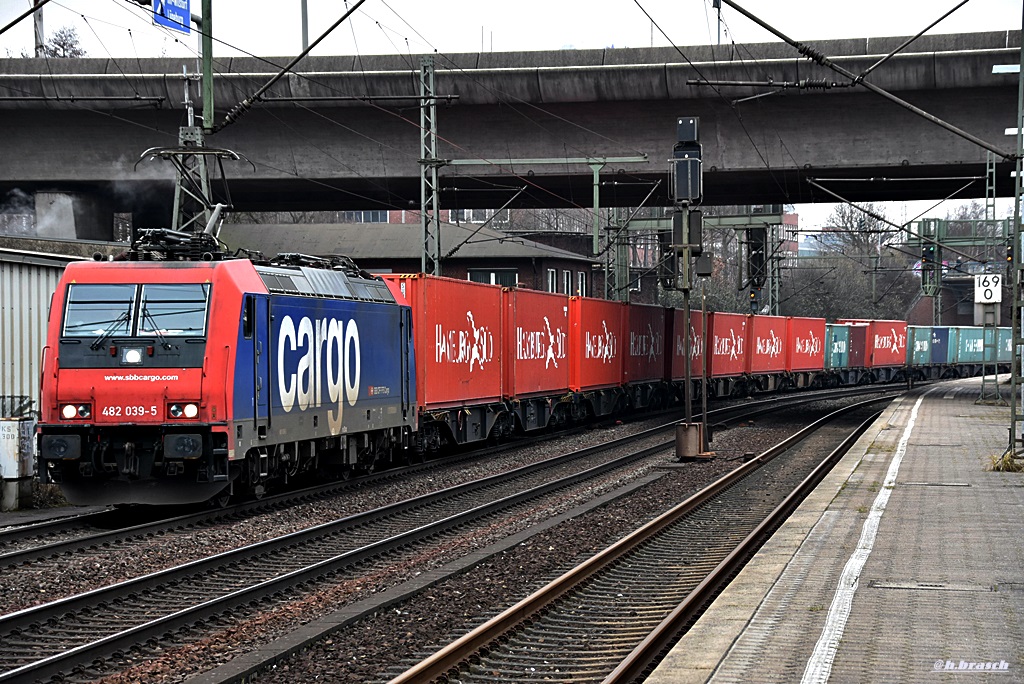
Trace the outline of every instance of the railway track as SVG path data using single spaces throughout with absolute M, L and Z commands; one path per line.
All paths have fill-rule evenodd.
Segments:
M 611 547 L 598 554 L 514 606 L 396 676 L 391 684 L 434 681 L 456 683 L 521 681 L 626 683 L 641 675 L 756 548 L 817 483 L 874 418 L 865 419 L 865 405 L 875 402 L 865 402 L 833 414 L 744 465 Z M 807 437 L 826 421 L 843 418 L 856 429 L 822 460 L 820 440 Z
M 478 482 L 261 543 L 80 595 L 0 617 L 0 638 L 6 646 L 0 657 L 0 682 L 26 677 L 38 678 L 69 671 L 74 665 L 149 641 L 155 643 L 178 628 L 239 607 L 275 592 L 282 592 L 341 570 L 372 562 L 392 562 L 399 551 L 500 511 L 518 506 L 583 479 L 600 477 L 602 473 L 665 448 L 671 442 L 659 442 L 656 446 L 611 463 L 595 448 Z M 567 477 L 553 482 L 554 471 L 588 458 L 603 463 L 582 473 L 577 465 Z M 767 405 L 727 409 L 739 416 L 768 409 Z M 603 445 L 605 450 L 621 448 L 620 444 Z
M 539 497 L 599 476 L 665 449 L 667 443 L 659 438 L 656 445 L 610 461 L 605 453 L 621 445 L 601 445 L 496 476 L 427 495 L 135 579 L 0 617 L 0 639 L 6 646 L 0 654 L 0 681 L 44 677 L 71 670 L 75 664 L 156 639 L 171 631 L 334 573 L 384 559 L 393 563 L 396 553 L 469 524 L 486 524 L 489 516 L 517 506 L 526 507 Z
M 353 481 L 333 482 L 235 504 L 221 509 L 193 511 L 183 514 L 164 508 L 150 510 L 136 507 L 129 510 L 108 510 L 0 530 L 0 567 L 16 566 L 83 552 L 105 546 L 130 545 L 132 540 L 140 540 L 164 534 L 267 514 L 303 503 L 333 498 L 354 489 L 388 481 L 395 481 L 414 474 L 487 457 L 528 444 L 533 440 L 543 440 L 542 436 L 417 464 L 363 476 Z M 785 405 L 790 406 L 820 400 L 824 393 L 808 393 L 795 396 L 749 402 L 710 411 L 709 415 L 719 424 L 746 416 L 756 416 Z M 827 396 L 846 396 L 881 391 L 877 388 L 859 388 L 838 393 L 832 390 Z M 560 436 L 572 433 L 561 431 Z M 146 522 L 137 522 L 141 516 Z
M 176 507 L 133 507 L 129 509 L 112 509 L 7 528 L 0 531 L 0 567 L 18 565 L 90 550 L 100 547 L 129 543 L 133 540 L 267 514 L 301 504 L 334 498 L 359 488 L 401 479 L 420 473 L 494 455 L 513 448 L 519 448 L 540 437 L 454 455 L 421 463 L 390 469 L 349 480 L 340 480 L 264 497 L 258 500 L 244 501 L 221 508 L 194 510 L 183 514 Z

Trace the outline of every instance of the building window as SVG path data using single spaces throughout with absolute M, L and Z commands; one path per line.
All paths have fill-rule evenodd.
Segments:
M 577 295 L 583 297 L 587 296 L 587 285 L 586 272 L 580 270 L 577 274 L 578 287 L 577 288 Z
M 497 285 L 504 287 L 516 287 L 518 284 L 518 273 L 516 269 L 468 269 L 468 279 L 473 282 Z
M 497 212 L 492 209 L 457 209 L 451 211 L 450 220 L 455 223 L 464 223 L 481 224 L 490 222 L 491 226 L 506 226 L 509 222 L 509 210 L 504 210 Z
M 563 278 L 563 292 L 568 295 L 573 294 L 572 284 L 572 272 L 568 270 L 563 270 L 562 274 Z
M 388 212 L 385 210 L 368 210 L 364 211 L 347 211 L 341 212 L 341 223 L 388 223 Z
M 557 274 L 557 269 L 547 269 L 547 291 L 550 292 L 555 293 L 558 291 Z

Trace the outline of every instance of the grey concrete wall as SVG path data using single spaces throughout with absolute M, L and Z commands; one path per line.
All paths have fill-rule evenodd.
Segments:
M 983 174 L 986 151 L 860 88 L 788 90 L 746 101 L 769 90 L 752 87 L 710 87 L 687 84 L 692 79 L 792 81 L 841 78 L 799 57 L 788 46 L 774 43 L 733 48 L 684 48 L 689 64 L 672 48 L 475 54 L 438 57 L 437 94 L 459 96 L 438 110 L 439 155 L 445 158 L 548 158 L 647 155 L 648 163 L 611 165 L 604 170 L 601 204 L 638 204 L 657 183 L 652 203 L 667 202 L 663 188 L 678 115 L 700 116 L 708 203 L 797 202 L 828 199 L 805 182 L 808 177 L 952 178 Z M 135 161 L 149 146 L 175 146 L 182 119 L 180 65 L 171 59 L 119 64 L 102 59 L 41 61 L 0 59 L 0 123 L 7 133 L 0 161 L 0 191 L 54 189 L 102 194 L 115 210 L 157 217 L 167 216 L 171 170 L 168 165 Z M 306 208 L 416 208 L 419 203 L 419 119 L 415 101 L 371 105 L 364 102 L 260 103 L 238 122 L 209 137 L 208 145 L 235 149 L 256 165 L 228 165 L 236 208 L 254 210 Z M 1020 32 L 926 36 L 871 75 L 871 81 L 977 136 L 1007 149 L 1013 142 L 1002 134 L 1016 117 L 1016 75 L 992 75 L 992 64 L 1019 62 Z M 592 177 L 587 165 L 493 165 L 442 167 L 442 207 L 498 206 L 508 198 L 508 187 L 528 187 L 518 202 L 525 206 L 589 206 Z M 405 95 L 417 93 L 417 57 L 313 57 L 301 65 L 307 77 L 287 76 L 271 92 L 272 96 Z M 251 59 L 229 59 L 220 63 L 216 97 L 218 118 L 272 74 L 266 64 Z M 903 39 L 885 38 L 822 42 L 816 46 L 852 72 L 861 72 Z M 939 182 L 859 183 L 851 196 L 860 199 L 944 197 L 960 186 Z M 1000 195 L 1013 194 L 1004 163 L 1000 168 Z M 116 101 L 67 101 L 70 95 L 130 98 Z M 966 196 L 984 196 L 983 182 L 963 190 Z M 3 93 L 20 93 L 48 100 L 5 99 Z

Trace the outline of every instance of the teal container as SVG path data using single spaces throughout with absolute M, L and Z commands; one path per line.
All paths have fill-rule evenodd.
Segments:
M 826 343 L 824 365 L 826 369 L 843 369 L 849 366 L 849 348 L 850 326 L 841 324 L 826 324 Z
M 984 328 L 961 326 L 955 328 L 956 344 L 953 348 L 957 354 L 952 363 L 963 364 L 981 364 L 984 359 Z
M 1012 329 L 1008 327 L 999 327 L 997 330 L 998 350 L 997 359 L 999 363 L 1011 363 L 1013 359 Z
M 925 366 L 930 365 L 931 361 L 932 347 L 932 327 L 908 326 L 907 363 L 911 366 Z

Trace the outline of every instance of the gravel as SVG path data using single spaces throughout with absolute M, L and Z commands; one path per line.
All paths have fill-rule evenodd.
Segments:
M 641 421 L 600 429 L 590 430 L 504 453 L 485 461 L 458 464 L 401 480 L 372 486 L 331 499 L 301 504 L 289 509 L 236 521 L 228 521 L 205 527 L 172 531 L 140 539 L 132 539 L 71 556 L 37 561 L 5 569 L 6 591 L 0 594 L 0 615 L 119 582 L 330 521 L 509 470 L 562 453 L 605 442 L 668 422 L 663 419 Z
M 433 650 L 520 599 L 737 466 L 743 453 L 762 451 L 792 433 L 795 425 L 781 422 L 751 424 L 716 435 L 713 446 L 720 456 L 714 460 L 668 469 L 661 478 L 595 510 L 543 532 L 408 601 L 341 630 L 257 678 L 258 682 L 330 681 L 343 682 L 385 681 L 397 673 L 386 669 L 398 660 Z M 223 663 L 348 604 L 394 586 L 425 571 L 573 507 L 587 499 L 636 479 L 657 466 L 649 463 L 630 472 L 610 476 L 602 483 L 589 485 L 587 492 L 575 490 L 562 499 L 482 533 L 466 533 L 446 540 L 444 547 L 385 565 L 355 579 L 333 581 L 252 615 L 232 617 L 226 627 L 194 642 L 164 649 L 164 654 L 104 678 L 103 682 L 178 682 Z M 572 436 L 562 450 L 611 439 L 607 431 Z M 508 467 L 529 455 L 508 456 Z M 671 451 L 660 457 L 662 464 L 674 460 Z M 400 490 L 405 498 L 413 484 L 406 483 Z M 450 473 L 453 482 L 468 469 L 459 467 L 460 474 Z M 432 475 L 429 479 L 447 481 L 448 476 Z M 634 427 L 620 426 L 614 436 Z

